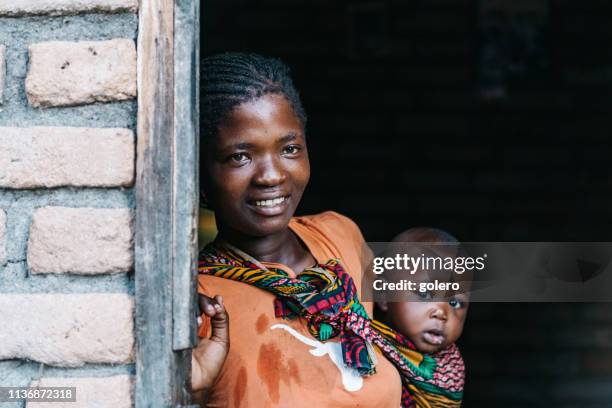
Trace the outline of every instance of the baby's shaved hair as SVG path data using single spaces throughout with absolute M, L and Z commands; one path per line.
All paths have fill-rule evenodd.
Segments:
M 415 227 L 402 232 L 393 239 L 393 242 L 420 242 L 443 243 L 454 244 L 460 242 L 453 235 L 443 230 L 435 228 L 425 227 Z
M 464 257 L 468 255 L 457 238 L 448 232 L 441 229 L 429 227 L 415 227 L 404 231 L 395 236 L 390 245 L 394 253 L 408 253 L 416 256 L 423 254 L 430 256 L 450 257 L 454 258 L 459 257 Z M 452 281 L 471 281 L 473 278 L 473 271 L 468 270 L 461 274 L 452 274 Z M 408 243 L 423 243 L 423 246 L 413 245 Z

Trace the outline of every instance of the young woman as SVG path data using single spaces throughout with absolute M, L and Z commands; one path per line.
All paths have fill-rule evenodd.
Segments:
M 224 264 L 234 268 L 235 275 L 240 273 L 240 267 L 284 273 L 291 278 L 308 268 L 339 258 L 345 270 L 352 278 L 358 292 L 360 288 L 362 236 L 356 225 L 348 218 L 332 212 L 306 217 L 293 217 L 309 179 L 310 171 L 305 130 L 306 118 L 298 94 L 291 81 L 287 67 L 278 60 L 251 54 L 231 53 L 206 58 L 202 64 L 202 110 L 201 175 L 203 200 L 215 213 L 219 234 L 214 244 L 204 249 L 201 258 L 201 272 L 198 291 L 209 296 L 222 295 L 225 308 L 232 319 L 229 341 L 229 354 L 217 379 L 207 392 L 207 406 L 280 407 L 399 407 L 401 394 L 401 380 L 395 369 L 380 353 L 366 376 L 360 375 L 358 368 L 347 367 L 340 339 L 323 340 L 335 335 L 332 324 L 319 324 L 319 337 L 312 336 L 313 324 L 302 318 L 291 318 L 289 311 L 277 302 L 275 292 L 246 281 L 217 276 L 202 266 Z M 205 318 L 199 334 L 206 339 L 212 329 Z M 367 313 L 372 314 L 372 304 L 363 304 Z M 204 365 L 215 371 L 210 359 Z M 376 354 L 370 349 L 363 352 Z M 212 345 L 224 344 L 222 340 Z

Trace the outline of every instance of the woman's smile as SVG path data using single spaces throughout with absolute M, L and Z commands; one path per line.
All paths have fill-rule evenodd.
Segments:
M 290 200 L 291 196 L 288 194 L 283 195 L 278 195 L 270 197 L 262 198 L 248 199 L 247 203 L 250 209 L 260 215 L 268 217 L 277 216 L 282 214 L 290 208 Z

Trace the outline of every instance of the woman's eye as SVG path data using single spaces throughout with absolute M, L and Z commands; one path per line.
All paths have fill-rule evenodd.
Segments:
M 283 154 L 293 155 L 298 153 L 301 149 L 299 146 L 295 145 L 289 145 L 291 146 L 286 146 L 283 150 Z
M 238 163 L 242 163 L 248 160 L 248 156 L 246 154 L 242 153 L 236 153 L 232 155 L 231 155 L 229 159 L 234 162 Z
M 462 307 L 463 306 L 462 302 L 456 299 L 452 299 L 450 300 L 449 301 L 449 305 L 454 309 L 458 309 Z

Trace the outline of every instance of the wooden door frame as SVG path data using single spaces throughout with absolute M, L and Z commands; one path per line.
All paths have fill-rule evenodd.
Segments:
M 197 342 L 196 307 L 198 186 L 199 97 L 199 0 L 141 0 L 139 8 L 138 59 L 138 104 L 135 235 L 135 294 L 136 372 L 134 398 L 136 408 L 145 407 L 183 407 L 191 405 L 191 349 Z

